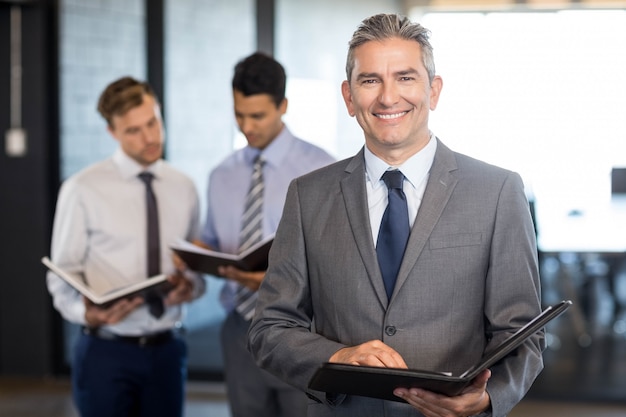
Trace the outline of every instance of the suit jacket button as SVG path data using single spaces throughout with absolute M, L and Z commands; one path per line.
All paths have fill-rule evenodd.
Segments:
M 396 327 L 394 326 L 386 326 L 385 331 L 386 335 L 391 336 L 395 335 L 396 331 Z

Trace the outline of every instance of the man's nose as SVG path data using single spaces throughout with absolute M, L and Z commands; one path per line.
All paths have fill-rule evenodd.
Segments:
M 249 118 L 242 118 L 240 124 L 240 129 L 242 133 L 246 134 L 252 131 L 253 127 L 253 121 Z
M 395 83 L 382 83 L 379 98 L 380 103 L 386 106 L 391 106 L 399 101 L 399 95 L 400 97 L 399 91 Z
M 156 130 L 147 128 L 143 128 L 145 129 L 142 129 L 142 133 L 143 139 L 145 143 L 154 143 L 159 141 L 159 132 Z

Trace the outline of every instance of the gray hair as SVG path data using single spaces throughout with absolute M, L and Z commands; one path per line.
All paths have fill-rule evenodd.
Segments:
M 354 52 L 357 47 L 369 41 L 381 41 L 392 38 L 398 38 L 406 40 L 415 40 L 421 46 L 422 58 L 423 64 L 427 71 L 430 83 L 435 78 L 435 66 L 434 62 L 433 49 L 429 41 L 430 31 L 419 24 L 411 22 L 407 17 L 403 17 L 395 14 L 377 14 L 362 21 L 350 40 L 346 64 L 346 70 L 347 80 L 350 81 L 354 65 Z

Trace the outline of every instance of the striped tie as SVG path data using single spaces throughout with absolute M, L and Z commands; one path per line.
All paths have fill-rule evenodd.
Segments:
M 240 253 L 244 251 L 262 240 L 263 235 L 262 224 L 263 213 L 262 212 L 264 187 L 262 171 L 264 161 L 260 155 L 254 160 L 253 171 L 250 187 L 247 195 L 244 212 L 242 220 L 242 226 L 239 238 L 240 243 L 239 250 Z M 236 292 L 235 299 L 236 309 L 239 314 L 247 320 L 251 320 L 254 315 L 257 293 L 244 286 L 239 286 Z

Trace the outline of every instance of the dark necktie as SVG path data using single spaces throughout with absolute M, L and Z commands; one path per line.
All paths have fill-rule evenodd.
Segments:
M 142 172 L 138 177 L 145 183 L 146 190 L 147 238 L 147 269 L 148 277 L 160 274 L 160 243 L 157 202 L 152 187 L 153 174 L 148 172 Z M 164 312 L 163 300 L 159 294 L 155 292 L 148 292 L 145 298 L 150 312 L 154 316 L 158 318 L 162 316 Z
M 263 212 L 262 214 L 264 186 L 262 171 L 264 162 L 260 155 L 254 160 L 253 172 L 248 193 L 246 197 L 241 229 L 239 238 L 240 242 L 239 251 L 240 253 L 244 251 L 262 240 L 262 224 Z M 257 293 L 241 285 L 237 290 L 235 297 L 235 307 L 238 313 L 247 320 L 252 319 L 255 309 Z
M 410 230 L 406 197 L 402 189 L 404 176 L 399 170 L 391 170 L 384 173 L 382 178 L 388 188 L 388 204 L 383 215 L 379 231 L 376 249 L 380 268 L 383 278 L 385 288 L 388 298 L 391 298 L 409 236 Z

